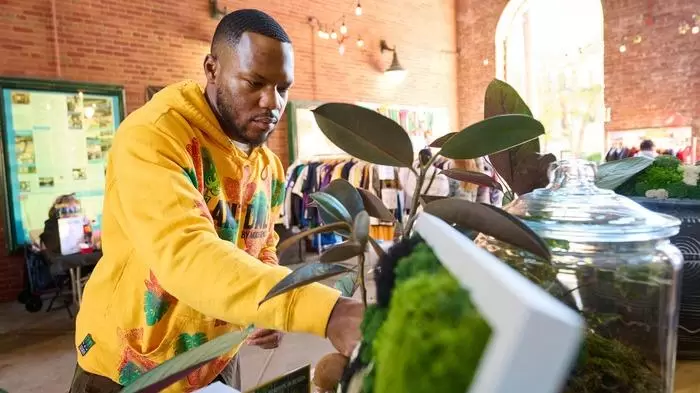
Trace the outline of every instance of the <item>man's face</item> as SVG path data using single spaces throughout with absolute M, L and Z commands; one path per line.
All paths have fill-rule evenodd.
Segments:
M 216 48 L 215 53 L 205 58 L 204 66 L 208 81 L 207 96 L 215 109 L 223 130 L 234 140 L 256 146 L 263 144 L 268 138 L 282 115 L 288 99 L 288 90 L 293 85 L 294 64 L 293 51 L 290 43 L 284 43 L 262 35 L 253 33 L 244 33 L 235 48 L 225 44 Z

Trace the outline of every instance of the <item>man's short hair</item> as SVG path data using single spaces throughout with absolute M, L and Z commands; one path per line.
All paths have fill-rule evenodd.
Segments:
M 242 35 L 247 32 L 260 34 L 284 43 L 291 43 L 291 40 L 280 24 L 273 18 L 264 12 L 254 9 L 239 9 L 224 16 L 216 28 L 212 42 L 211 50 L 214 54 L 215 46 L 225 43 L 233 47 L 238 44 Z
M 645 140 L 641 142 L 640 147 L 641 150 L 653 150 L 654 146 L 654 145 L 653 141 L 649 140 Z

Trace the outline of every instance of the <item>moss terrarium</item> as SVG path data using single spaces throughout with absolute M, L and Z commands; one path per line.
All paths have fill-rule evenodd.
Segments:
M 553 256 L 550 264 L 490 237 L 479 236 L 477 243 L 585 316 L 588 330 L 580 358 L 566 386 L 565 393 L 632 392 L 672 392 L 677 338 L 678 310 L 682 258 L 678 249 L 670 243 L 669 238 L 678 233 L 680 221 L 672 217 L 653 213 L 627 198 L 594 186 L 595 165 L 584 161 L 563 161 L 553 165 L 550 175 L 551 185 L 523 196 L 504 209 L 522 219 L 549 244 Z

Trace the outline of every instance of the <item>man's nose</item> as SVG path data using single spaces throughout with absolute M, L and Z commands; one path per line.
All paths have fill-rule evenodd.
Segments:
M 279 110 L 282 102 L 282 97 L 274 86 L 266 87 L 262 92 L 260 100 L 260 106 L 269 110 Z

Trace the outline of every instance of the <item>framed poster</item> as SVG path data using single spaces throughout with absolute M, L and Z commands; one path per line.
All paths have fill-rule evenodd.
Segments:
M 286 108 L 288 128 L 289 161 L 293 162 L 297 159 L 308 159 L 315 156 L 342 155 L 348 155 L 343 150 L 338 147 L 325 136 L 318 126 L 314 116 L 312 110 L 323 104 L 323 102 L 309 101 L 290 101 Z
M 2 131 L 2 146 L 3 164 L 0 172 L 5 188 L 4 197 L 6 236 L 5 241 L 11 252 L 29 242 L 32 233 L 41 232 L 53 201 L 60 195 L 74 193 L 81 202 L 85 214 L 92 219 L 100 221 L 104 191 L 105 165 L 114 134 L 124 116 L 124 89 L 120 86 L 87 84 L 70 82 L 21 79 L 0 79 L 0 124 Z

